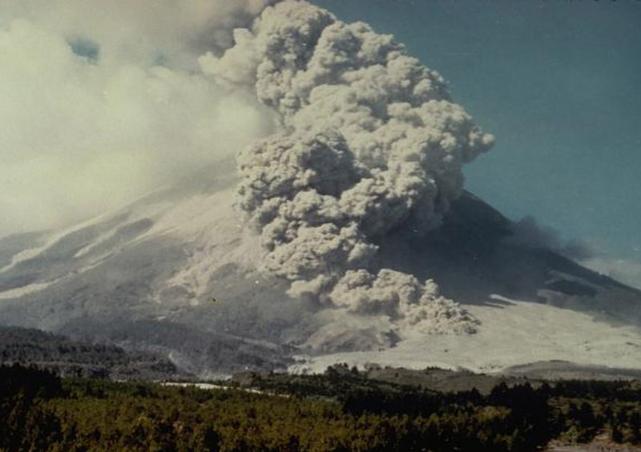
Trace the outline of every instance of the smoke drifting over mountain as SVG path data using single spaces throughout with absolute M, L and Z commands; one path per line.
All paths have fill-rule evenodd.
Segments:
M 493 141 L 450 96 L 446 81 L 412 57 L 391 36 L 377 34 L 365 23 L 348 24 L 306 1 L 234 0 L 8 0 L 0 2 L 0 185 L 0 323 L 32 327 L 164 353 L 179 366 L 202 375 L 247 369 L 282 369 L 312 354 L 319 369 L 334 361 L 363 365 L 368 362 L 424 368 L 429 365 L 466 366 L 485 372 L 538 360 L 569 359 L 611 366 L 633 367 L 641 358 L 641 337 L 638 333 L 640 292 L 578 264 L 633 281 L 641 269 L 607 259 L 579 243 L 566 243 L 560 235 L 528 218 L 516 223 L 463 188 L 463 166 L 491 148 Z M 2 235 L 44 228 L 52 231 Z
M 171 184 L 226 157 L 230 158 L 242 147 L 272 130 L 271 114 L 246 93 L 226 89 L 198 70 L 197 57 L 208 51 L 219 51 L 231 45 L 233 28 L 248 25 L 268 2 L 261 0 L 201 0 L 159 1 L 8 0 L 0 2 L 0 119 L 3 128 L 0 137 L 0 234 L 57 227 L 119 206 L 137 196 L 166 184 Z
M 43 0 L 6 2 L 0 9 L 10 19 L 0 22 L 0 94 L 5 99 L 0 114 L 7 131 L 0 141 L 3 163 L 0 175 L 8 188 L 0 196 L 0 208 L 11 223 L 0 226 L 0 232 L 51 226 L 104 210 L 161 185 L 172 185 L 211 165 L 208 177 L 215 178 L 216 161 L 236 156 L 238 166 L 237 207 L 260 235 L 263 251 L 259 269 L 288 282 L 290 296 L 352 316 L 393 322 L 395 331 L 473 332 L 478 322 L 457 304 L 439 294 L 437 283 L 392 269 L 377 260 L 378 243 L 392 232 L 419 239 L 431 233 L 463 190 L 462 166 L 492 147 L 493 137 L 481 131 L 462 107 L 452 101 L 442 76 L 424 66 L 389 35 L 376 34 L 366 23 L 347 24 L 306 1 L 212 1 L 109 2 L 57 1 L 53 7 Z M 207 260 L 193 268 L 207 268 Z
M 239 158 L 240 185 L 238 191 L 238 203 L 262 232 L 262 242 L 267 251 L 264 268 L 291 281 L 291 295 L 308 297 L 358 313 L 382 313 L 412 324 L 420 324 L 428 331 L 442 329 L 441 321 L 472 331 L 473 320 L 452 302 L 440 297 L 433 281 L 422 283 L 412 276 L 386 269 L 370 274 L 377 239 L 394 230 L 403 229 L 421 237 L 437 226 L 452 201 L 461 194 L 463 185 L 462 166 L 492 146 L 493 136 L 483 133 L 460 106 L 451 101 L 443 79 L 406 54 L 404 48 L 390 36 L 377 34 L 365 23 L 345 24 L 328 12 L 303 1 L 285 1 L 266 9 L 251 28 L 234 31 L 235 45 L 219 58 L 209 54 L 200 60 L 205 72 L 254 90 L 259 100 L 279 113 L 284 130 L 242 151 Z

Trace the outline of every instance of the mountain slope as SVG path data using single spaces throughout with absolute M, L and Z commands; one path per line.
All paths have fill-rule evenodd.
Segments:
M 0 364 L 5 365 L 19 364 L 24 365 L 33 365 L 51 370 L 62 376 L 87 377 L 108 377 L 114 379 L 159 379 L 184 378 L 190 375 L 179 371 L 171 362 L 154 354 L 138 352 L 128 353 L 118 346 L 74 341 L 62 336 L 44 332 L 40 330 L 0 326 Z
M 540 360 L 561 359 L 624 367 L 641 360 L 641 335 L 638 330 L 641 293 L 587 269 L 550 250 L 532 247 L 510 240 L 512 224 L 498 212 L 468 192 L 455 203 L 440 229 L 421 240 L 411 236 L 411 232 L 400 230 L 382 240 L 377 265 L 436 280 L 443 294 L 461 303 L 482 322 L 476 335 L 420 335 L 409 332 L 401 338 L 394 335 L 381 317 L 337 315 L 310 302 L 290 299 L 285 282 L 266 276 L 256 269 L 262 252 L 255 234 L 243 226 L 241 218 L 232 206 L 232 178 L 217 177 L 215 183 L 153 193 L 124 208 L 63 231 L 0 240 L 0 322 L 64 333 L 76 338 L 109 340 L 126 348 L 159 351 L 184 369 L 201 374 L 227 372 L 249 368 L 283 368 L 294 364 L 293 355 L 308 362 L 294 365 L 315 368 L 338 360 L 358 362 L 377 361 L 413 367 L 436 363 L 489 370 Z

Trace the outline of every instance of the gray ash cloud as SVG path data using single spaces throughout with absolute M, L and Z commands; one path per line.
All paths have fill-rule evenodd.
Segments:
M 250 28 L 234 31 L 235 45 L 219 57 L 208 54 L 199 60 L 204 71 L 231 85 L 240 85 L 253 90 L 260 101 L 280 114 L 281 131 L 244 149 L 238 157 L 240 180 L 237 204 L 260 233 L 265 253 L 263 269 L 291 282 L 290 294 L 358 314 L 384 314 L 398 324 L 410 324 L 427 332 L 474 331 L 475 320 L 455 303 L 440 296 L 435 281 L 418 281 L 414 276 L 375 266 L 376 242 L 390 232 L 404 228 L 421 237 L 437 227 L 452 202 L 463 192 L 462 166 L 490 148 L 494 137 L 481 131 L 464 109 L 451 100 L 443 77 L 424 66 L 389 35 L 376 34 L 367 23 L 342 23 L 329 12 L 303 1 L 287 0 L 265 9 Z

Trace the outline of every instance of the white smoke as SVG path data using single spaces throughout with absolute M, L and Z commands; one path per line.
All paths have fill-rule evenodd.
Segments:
M 559 231 L 549 226 L 539 223 L 533 216 L 526 216 L 511 225 L 511 235 L 505 240 L 509 243 L 532 248 L 548 249 L 563 255 L 578 262 L 584 261 L 596 256 L 595 248 L 586 242 L 578 239 L 568 240 L 564 240 Z
M 135 0 L 3 0 L 0 4 L 0 25 L 6 27 L 17 18 L 32 22 L 48 32 L 62 37 L 70 42 L 92 42 L 100 47 L 101 61 L 128 62 L 137 66 L 149 66 L 162 62 L 175 67 L 196 69 L 197 58 L 207 51 L 219 52 L 231 46 L 233 29 L 248 26 L 272 0 Z
M 615 258 L 602 254 L 601 255 L 595 254 L 579 261 L 579 263 L 601 274 L 605 275 L 630 286 L 641 290 L 641 264 L 638 260 L 630 259 Z
M 268 0 L 136 0 L 3 0 L 0 6 L 0 154 L 0 234 L 57 227 L 120 205 L 145 192 L 177 181 L 207 167 L 224 158 L 232 158 L 237 149 L 273 131 L 271 114 L 250 95 L 221 85 L 200 71 L 197 59 L 206 49 L 219 51 L 232 44 L 232 29 L 248 25 L 267 4 Z
M 425 331 L 473 331 L 475 320 L 454 303 L 441 297 L 433 281 L 420 282 L 412 276 L 384 268 L 373 274 L 376 239 L 400 228 L 421 236 L 438 226 L 451 201 L 461 194 L 463 185 L 462 166 L 492 146 L 493 136 L 482 133 L 463 109 L 451 101 L 443 79 L 406 54 L 404 47 L 387 35 L 376 34 L 366 23 L 345 24 L 326 11 L 303 1 L 287 0 L 265 9 L 250 29 L 234 30 L 235 45 L 219 57 L 210 53 L 199 60 L 204 71 L 233 85 L 241 85 L 254 90 L 259 101 L 279 112 L 284 131 L 246 148 L 239 156 L 240 183 L 237 202 L 260 231 L 267 252 L 263 268 L 291 282 L 291 293 L 356 313 L 386 315 L 400 324 L 410 323 Z

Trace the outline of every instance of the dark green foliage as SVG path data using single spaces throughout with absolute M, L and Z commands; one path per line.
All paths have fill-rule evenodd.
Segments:
M 565 382 L 550 386 L 543 384 L 535 388 L 526 383 L 517 385 L 498 384 L 487 396 L 475 390 L 453 393 L 443 393 L 368 379 L 356 371 L 339 367 L 329 370 L 326 375 L 296 376 L 283 374 L 245 375 L 242 384 L 266 391 L 260 394 L 249 392 L 240 387 L 223 390 L 209 390 L 135 382 L 117 383 L 106 380 L 74 379 L 61 380 L 49 372 L 14 366 L 0 368 L 0 450 L 152 450 L 159 451 L 188 450 L 263 451 L 332 450 L 527 451 L 539 450 L 555 437 L 576 442 L 589 442 L 598 432 L 607 431 L 615 442 L 641 443 L 641 390 L 636 382 Z
M 114 345 L 96 344 L 71 340 L 65 337 L 34 329 L 5 326 L 0 326 L 0 364 L 11 364 L 16 363 L 26 365 L 35 364 L 41 368 L 45 368 L 63 376 L 102 378 L 135 378 L 158 379 L 178 376 L 179 372 L 173 364 L 165 359 L 149 353 L 135 352 L 128 352 Z
M 0 367 L 0 449 L 6 448 L 18 450 L 41 450 L 56 440 L 56 436 L 60 429 L 56 418 L 43 409 L 43 405 L 47 400 L 63 394 L 60 380 L 50 372 L 15 365 L 10 367 Z

